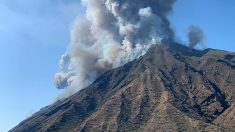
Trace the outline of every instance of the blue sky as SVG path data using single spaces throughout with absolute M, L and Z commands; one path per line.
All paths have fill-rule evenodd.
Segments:
M 172 23 L 176 33 L 179 38 L 185 41 L 185 37 L 187 32 L 187 28 L 191 25 L 195 25 L 200 27 L 204 31 L 205 35 L 205 44 L 210 48 L 222 49 L 231 51 L 235 51 L 235 45 L 233 44 L 235 40 L 235 11 L 234 7 L 235 5 L 235 1 L 233 0 L 182 0 L 178 0 L 174 6 L 174 10 L 170 17 Z
M 36 111 L 52 102 L 53 100 L 60 92 L 53 85 L 53 78 L 55 73 L 59 71 L 58 62 L 62 53 L 65 52 L 70 40 L 70 26 L 76 17 L 78 17 L 81 11 L 79 1 L 75 0 L 0 0 L 0 74 L 1 72 L 0 81 L 0 132 L 5 132 L 17 124 L 31 114 L 31 113 Z
M 79 0 L 0 0 L 0 74 L 0 132 L 4 132 L 16 125 L 32 113 L 51 103 L 56 96 L 60 93 L 53 85 L 53 77 L 56 72 L 59 71 L 58 62 L 62 53 L 66 51 L 70 40 L 70 27 L 75 18 L 79 17 L 83 11 L 79 3 Z M 185 37 L 187 32 L 187 28 L 191 25 L 195 25 L 200 27 L 204 30 L 206 37 L 205 44 L 206 42 L 207 47 L 235 51 L 235 45 L 233 44 L 235 41 L 235 8 L 234 10 L 235 0 L 178 0 L 174 7 L 174 10 L 169 17 L 172 22 L 172 26 L 177 35 L 177 37 L 186 42 Z

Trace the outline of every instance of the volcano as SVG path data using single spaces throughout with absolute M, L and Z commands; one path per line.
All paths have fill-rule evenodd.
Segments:
M 176 43 L 172 44 L 157 44 L 152 46 L 147 53 L 139 58 L 120 67 L 107 71 L 99 77 L 89 86 L 66 99 L 60 100 L 40 110 L 11 130 L 9 132 L 61 132 L 103 132 L 108 131 L 112 132 L 131 131 L 149 132 L 163 131 L 235 131 L 235 53 L 226 51 L 212 49 L 200 50 L 191 49 L 185 46 Z

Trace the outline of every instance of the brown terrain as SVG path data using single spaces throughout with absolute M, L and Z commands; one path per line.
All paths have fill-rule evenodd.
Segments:
M 66 99 L 58 101 L 53 104 L 42 109 L 29 118 L 25 120 L 9 132 L 80 132 L 115 132 L 132 131 L 147 132 L 180 131 L 207 131 L 212 132 L 219 131 L 235 131 L 235 53 L 220 50 L 208 49 L 202 51 L 192 50 L 184 46 L 176 44 L 170 45 L 153 45 L 145 55 L 121 67 L 107 71 L 97 79 L 94 83 L 70 97 Z

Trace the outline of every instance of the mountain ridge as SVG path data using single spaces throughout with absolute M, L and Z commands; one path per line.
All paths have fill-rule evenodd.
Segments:
M 190 49 L 182 45 L 174 43 L 165 45 L 161 44 L 152 46 L 147 53 L 139 58 L 120 67 L 107 71 L 95 80 L 91 85 L 66 99 L 58 101 L 53 104 L 42 109 L 31 117 L 22 122 L 9 132 L 26 131 L 72 131 L 137 131 L 192 131 L 231 131 L 235 130 L 235 113 L 234 109 L 235 99 L 235 83 L 233 78 L 235 77 L 235 53 L 220 50 L 208 49 L 200 51 L 194 49 Z

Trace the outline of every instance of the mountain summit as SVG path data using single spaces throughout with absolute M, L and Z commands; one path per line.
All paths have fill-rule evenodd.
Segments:
M 9 132 L 54 132 L 77 132 L 98 131 L 96 132 L 109 131 L 138 131 L 142 132 L 153 131 L 234 131 L 235 129 L 235 53 L 220 50 L 208 49 L 202 51 L 191 49 L 179 44 L 171 44 L 165 45 L 159 44 L 151 47 L 145 55 L 118 68 L 110 70 L 101 75 L 94 83 L 70 97 L 66 99 L 58 101 L 53 104 L 42 109 L 31 117 L 22 122 Z

